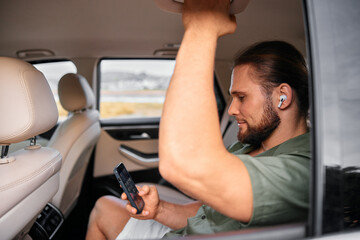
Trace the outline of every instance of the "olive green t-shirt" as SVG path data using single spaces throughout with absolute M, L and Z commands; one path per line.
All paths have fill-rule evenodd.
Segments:
M 271 225 L 299 221 L 304 221 L 307 217 L 309 197 L 309 163 L 310 157 L 309 132 L 291 139 L 260 154 L 254 157 L 247 155 L 252 149 L 250 145 L 244 145 L 240 143 L 236 143 L 229 147 L 229 152 L 239 157 L 239 160 L 243 161 L 249 173 L 251 181 L 253 193 L 253 215 L 249 223 L 243 223 L 225 216 L 208 206 L 204 205 L 199 209 L 195 217 L 189 218 L 187 226 L 183 228 L 169 232 L 163 237 L 171 237 L 200 234 L 210 234 L 220 232 L 237 230 L 250 227 Z

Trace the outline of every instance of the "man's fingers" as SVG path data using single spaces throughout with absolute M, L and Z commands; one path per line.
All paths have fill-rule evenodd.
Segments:
M 141 214 L 144 216 L 148 216 L 149 215 L 149 211 L 143 210 Z
M 127 195 L 123 192 L 121 195 L 121 199 L 126 200 L 127 200 Z
M 131 214 L 129 215 L 133 215 L 135 217 L 139 217 L 143 216 L 144 217 L 148 216 L 150 212 L 148 210 L 144 210 L 140 213 L 142 214 L 137 214 L 137 209 L 133 207 L 128 203 L 126 206 L 126 210 Z
M 148 185 L 144 185 L 144 186 L 138 188 L 139 190 L 139 195 L 142 196 L 143 196 L 149 193 L 150 189 Z
M 126 206 L 127 211 L 132 214 L 135 215 L 137 214 L 137 210 L 133 207 L 130 205 L 130 204 L 129 202 Z

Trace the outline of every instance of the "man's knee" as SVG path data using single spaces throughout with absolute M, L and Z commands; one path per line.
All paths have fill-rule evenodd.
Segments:
M 127 202 L 125 201 L 113 196 L 103 196 L 98 199 L 95 204 L 90 216 L 89 225 L 88 235 L 99 236 L 103 236 L 107 239 L 115 239 L 118 234 L 120 233 L 130 217 L 125 208 Z
M 111 200 L 109 199 L 113 197 L 111 196 L 103 196 L 101 197 L 96 201 L 94 209 L 98 211 L 100 211 L 109 207 L 107 206 L 109 205 Z
M 93 209 L 93 211 L 95 214 L 96 215 L 101 215 L 99 216 L 105 215 L 112 212 L 117 208 L 122 208 L 123 204 L 120 203 L 124 200 L 122 200 L 116 197 L 112 196 L 102 196 L 97 200 Z
M 102 197 L 101 197 L 96 201 L 95 206 L 93 210 L 94 214 L 97 218 L 103 218 L 103 220 L 108 219 L 114 219 L 123 218 L 127 219 L 130 217 L 129 214 L 125 208 L 127 203 L 126 201 L 114 196 L 104 196 Z

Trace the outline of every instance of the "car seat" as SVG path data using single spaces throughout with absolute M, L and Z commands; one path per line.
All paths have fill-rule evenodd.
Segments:
M 0 57 L 0 139 L 1 150 L 0 168 L 0 239 L 22 238 L 30 228 L 39 213 L 57 192 L 59 185 L 59 172 L 61 165 L 61 156 L 58 151 L 38 145 L 33 137 L 48 130 L 56 124 L 58 116 L 57 108 L 54 99 L 47 81 L 42 73 L 28 63 L 14 58 Z M 11 144 L 20 142 L 32 138 L 31 145 L 10 154 L 8 150 Z
M 58 87 L 58 93 L 61 105 L 69 112 L 68 118 L 64 121 L 60 123 L 50 140 L 48 146 L 56 149 L 60 152 L 63 158 L 62 165 L 60 172 L 60 185 L 59 190 L 52 200 L 52 203 L 59 208 L 66 218 L 72 209 L 76 204 L 81 188 L 90 157 L 96 143 L 100 135 L 100 130 L 99 115 L 98 111 L 92 108 L 94 106 L 95 100 L 93 92 L 85 78 L 79 74 L 70 73 L 65 75 L 60 79 Z

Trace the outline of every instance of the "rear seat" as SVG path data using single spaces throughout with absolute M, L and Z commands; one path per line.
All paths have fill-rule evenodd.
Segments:
M 186 196 L 180 192 L 176 190 L 166 186 L 158 184 L 148 183 L 140 183 L 136 185 L 142 186 L 145 185 L 152 185 L 156 186 L 157 189 L 159 194 L 159 198 L 162 200 L 173 203 L 180 204 L 184 204 L 189 203 L 194 201 L 194 200 Z

